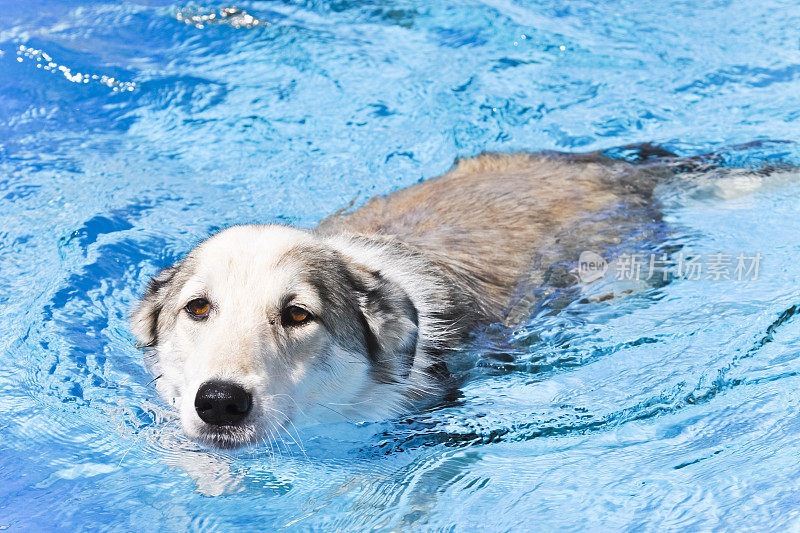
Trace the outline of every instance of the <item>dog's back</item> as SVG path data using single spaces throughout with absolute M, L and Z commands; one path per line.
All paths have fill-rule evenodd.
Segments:
M 420 252 L 436 263 L 482 312 L 487 320 L 502 320 L 517 286 L 523 278 L 541 281 L 544 272 L 550 265 L 537 260 L 537 254 L 553 249 L 558 240 L 568 238 L 579 240 L 569 231 L 583 221 L 589 223 L 604 218 L 609 222 L 621 208 L 649 204 L 654 184 L 665 174 L 664 166 L 639 166 L 594 155 L 575 156 L 520 154 L 485 154 L 475 158 L 461 160 L 449 173 L 382 197 L 375 197 L 353 213 L 333 215 L 324 220 L 317 229 L 322 232 L 347 232 L 365 236 L 394 238 Z M 544 262 L 553 264 L 555 257 Z

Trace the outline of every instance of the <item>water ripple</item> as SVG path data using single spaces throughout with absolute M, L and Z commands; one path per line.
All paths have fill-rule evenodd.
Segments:
M 52 73 L 59 73 L 70 82 L 87 84 L 91 83 L 103 85 L 113 90 L 111 91 L 132 91 L 137 87 L 135 82 L 117 80 L 113 77 L 102 74 L 85 73 L 74 71 L 70 68 L 54 61 L 52 57 L 42 50 L 24 45 L 19 45 L 16 53 L 18 62 L 22 63 L 26 60 L 32 60 L 36 67 Z
M 800 500 L 800 369 L 798 172 L 790 166 L 800 164 L 796 35 L 800 14 L 780 1 L 688 3 L 680 0 L 658 4 L 658 17 L 648 3 L 574 1 L 443 3 L 410 0 L 391 5 L 371 0 L 311 0 L 202 5 L 156 0 L 134 3 L 33 0 L 5 3 L 0 38 L 0 395 L 0 529 L 159 529 L 461 530 L 600 529 L 792 529 Z M 452 365 L 462 382 L 460 398 L 402 419 L 370 424 L 333 424 L 307 428 L 235 453 L 208 450 L 185 437 L 173 407 L 159 399 L 125 320 L 151 274 L 172 262 L 215 229 L 242 222 L 280 222 L 309 226 L 336 209 L 443 173 L 456 159 L 488 150 L 600 150 L 637 163 L 637 153 L 613 148 L 646 141 L 717 167 L 759 168 L 745 194 L 724 180 L 664 187 L 655 205 L 609 224 L 631 238 L 608 254 L 631 248 L 643 253 L 759 251 L 765 257 L 762 278 L 745 284 L 682 280 L 623 288 L 610 281 L 570 291 L 535 287 L 521 298 L 522 326 L 489 328 Z M 586 230 L 587 248 L 603 239 Z
M 242 28 L 249 29 L 271 25 L 270 22 L 256 18 L 245 11 L 235 7 L 224 7 L 217 10 L 210 10 L 192 6 L 181 8 L 175 13 L 175 18 L 180 21 L 200 29 L 213 25 L 226 25 L 237 29 Z

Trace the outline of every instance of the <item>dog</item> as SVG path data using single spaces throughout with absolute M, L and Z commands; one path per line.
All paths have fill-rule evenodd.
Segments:
M 160 393 L 177 406 L 184 431 L 194 439 L 222 449 L 246 445 L 289 426 L 337 420 L 382 420 L 442 399 L 448 388 L 448 355 L 468 341 L 470 334 L 485 324 L 514 322 L 514 308 L 530 309 L 525 287 L 576 283 L 556 267 L 574 259 L 587 234 L 615 239 L 610 229 L 622 221 L 659 216 L 652 210 L 654 187 L 685 170 L 686 161 L 653 147 L 638 146 L 639 165 L 596 153 L 573 155 L 550 153 L 485 154 L 458 162 L 450 172 L 382 197 L 376 197 L 354 211 L 338 211 L 309 231 L 276 225 L 231 226 L 199 244 L 184 259 L 153 277 L 131 316 L 131 331 L 150 358 Z

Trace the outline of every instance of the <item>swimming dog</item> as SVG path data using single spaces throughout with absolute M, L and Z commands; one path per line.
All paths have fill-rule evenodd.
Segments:
M 523 301 L 519 287 L 557 282 L 554 265 L 579 248 L 576 227 L 590 228 L 595 237 L 631 213 L 648 211 L 655 185 L 676 171 L 670 154 L 657 153 L 657 164 L 634 164 L 597 155 L 521 154 L 487 154 L 459 161 L 450 172 L 382 197 L 375 197 L 353 212 L 337 212 L 309 231 L 276 225 L 245 225 L 228 228 L 202 242 L 182 260 L 154 276 L 132 315 L 131 328 L 141 347 L 151 354 L 159 391 L 178 406 L 182 425 L 189 436 L 217 447 L 234 447 L 256 441 L 291 424 L 338 420 L 374 420 L 389 417 L 442 397 L 447 377 L 447 356 L 481 325 L 509 321 L 513 307 Z M 548 253 L 560 243 L 563 255 Z

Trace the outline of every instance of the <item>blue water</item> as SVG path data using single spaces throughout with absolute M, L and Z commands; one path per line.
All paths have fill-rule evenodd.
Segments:
M 678 280 L 599 304 L 574 303 L 558 312 L 545 306 L 515 331 L 497 330 L 464 356 L 467 378 L 460 403 L 382 424 L 341 424 L 307 429 L 258 447 L 234 453 L 208 451 L 185 438 L 172 411 L 159 399 L 127 329 L 126 317 L 150 275 L 178 258 L 208 233 L 237 222 L 278 222 L 309 227 L 337 208 L 441 174 L 458 158 L 487 150 L 597 150 L 650 140 L 685 156 L 715 151 L 729 167 L 800 163 L 800 9 L 793 2 L 733 0 L 477 2 L 257 1 L 235 4 L 246 13 L 222 12 L 224 5 L 54 0 L 0 1 L 0 530 L 266 529 L 371 530 L 681 529 L 742 528 L 781 530 L 800 526 L 800 291 L 800 179 L 766 180 L 758 190 L 731 196 L 663 190 L 664 245 L 695 253 L 761 253 L 763 258 L 757 281 Z

